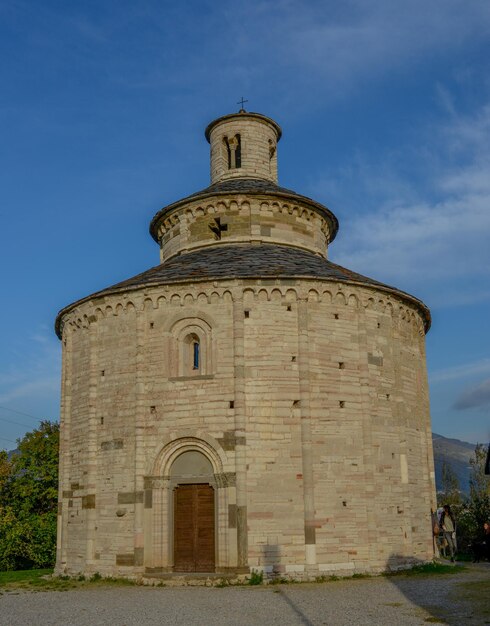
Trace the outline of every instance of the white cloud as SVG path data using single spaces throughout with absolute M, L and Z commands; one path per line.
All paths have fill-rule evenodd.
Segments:
M 220 33 L 223 39 L 218 55 L 224 47 L 228 52 L 221 60 L 221 71 L 252 80 L 261 75 L 274 83 L 285 80 L 285 73 L 296 76 L 297 85 L 308 84 L 309 88 L 298 97 L 297 91 L 291 101 L 297 104 L 302 101 L 315 99 L 319 93 L 328 94 L 328 100 L 335 99 L 347 90 L 356 89 L 389 71 L 422 62 L 430 57 L 452 53 L 470 40 L 472 44 L 490 33 L 490 4 L 484 0 L 469 3 L 458 0 L 413 0 L 408 3 L 374 0 L 368 3 L 358 0 L 340 3 L 334 0 L 306 1 L 299 4 L 293 0 L 278 0 L 273 2 L 230 2 L 218 9 L 224 23 Z M 242 68 L 247 70 L 242 76 Z
M 229 93 L 231 84 L 255 92 L 263 90 L 293 107 L 301 107 L 305 102 L 311 111 L 312 102 L 321 100 L 322 105 L 391 71 L 422 62 L 429 57 L 452 54 L 468 42 L 474 43 L 490 34 L 490 4 L 485 0 L 474 0 L 470 3 L 459 0 L 414 0 L 404 3 L 387 0 L 347 0 L 343 2 L 336 0 L 285 0 L 244 2 L 236 0 L 194 3 L 161 3 L 152 0 L 144 3 L 121 2 L 120 11 L 109 11 L 89 16 L 76 7 L 63 12 L 40 4 L 34 13 L 28 3 L 17 1 L 17 28 L 28 16 L 36 22 L 35 43 L 54 52 L 58 49 L 61 62 L 67 59 L 101 71 L 99 51 L 104 55 L 103 73 L 108 79 L 131 88 L 163 86 L 193 94 L 198 89 L 214 93 Z M 107 50 L 122 36 L 130 50 L 136 31 L 144 38 L 144 44 L 121 65 L 113 64 Z M 144 63 L 134 62 L 133 56 L 144 59 Z
M 430 383 L 435 383 L 451 381 L 469 377 L 490 372 L 490 359 L 481 359 L 481 360 L 440 370 L 437 370 L 429 374 Z
M 30 337 L 19 340 L 15 350 L 5 355 L 5 364 L 0 372 L 0 404 L 12 409 L 23 410 L 23 407 L 29 407 L 29 412 L 34 412 L 39 416 L 48 411 L 48 406 L 59 396 L 60 374 L 60 349 L 50 330 L 41 328 L 35 330 Z M 34 408 L 37 401 L 39 405 L 39 409 Z
M 452 110 L 448 118 L 437 127 L 433 126 L 425 132 L 430 135 L 432 150 L 420 154 L 420 161 L 426 166 L 424 178 L 419 183 L 424 200 L 420 200 L 399 172 L 404 170 L 403 153 L 385 156 L 378 165 L 366 157 L 365 163 L 358 159 L 359 166 L 340 172 L 341 187 L 347 189 L 356 184 L 364 198 L 364 211 L 352 210 L 345 221 L 346 237 L 336 242 L 331 255 L 332 260 L 373 277 L 409 288 L 415 285 L 425 284 L 434 296 L 433 304 L 466 302 L 487 299 L 490 291 L 490 127 L 490 105 L 486 105 L 472 115 L 456 115 Z M 422 130 L 419 135 L 422 144 L 430 143 Z M 326 195 L 323 181 L 314 190 Z M 335 194 L 342 194 L 338 181 Z M 465 282 L 456 284 L 456 279 L 466 278 Z M 387 189 L 382 187 L 386 177 Z

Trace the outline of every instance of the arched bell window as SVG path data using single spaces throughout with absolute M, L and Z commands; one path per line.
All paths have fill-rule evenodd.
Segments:
M 234 169 L 241 168 L 241 137 L 239 133 L 234 136 L 229 138 L 225 136 L 223 139 L 226 148 L 228 169 Z

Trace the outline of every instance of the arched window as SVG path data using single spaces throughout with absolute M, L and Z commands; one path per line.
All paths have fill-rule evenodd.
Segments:
M 232 169 L 241 168 L 241 139 L 240 134 L 237 134 L 229 139 L 226 135 L 223 139 L 225 146 L 226 146 L 227 156 L 228 169 Z
M 170 353 L 170 368 L 171 376 L 183 377 L 209 375 L 212 374 L 212 365 L 213 361 L 212 354 L 212 339 L 211 328 L 208 323 L 201 319 L 197 318 L 185 318 L 175 323 L 171 329 L 172 343 L 172 347 Z
M 184 361 L 184 370 L 187 374 L 198 373 L 201 369 L 201 341 L 199 336 L 195 333 L 189 333 L 184 339 L 184 355 L 183 353 Z

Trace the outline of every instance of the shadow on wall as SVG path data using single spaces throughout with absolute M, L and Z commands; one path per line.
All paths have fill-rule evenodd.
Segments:
M 267 544 L 261 547 L 262 554 L 261 561 L 260 565 L 264 566 L 266 573 L 280 574 L 285 572 L 285 567 L 277 564 L 281 561 L 281 550 L 279 545 L 275 544 Z
M 456 593 L 460 579 L 451 574 L 437 574 L 437 570 L 430 571 L 431 564 L 414 558 L 408 560 L 406 556 L 392 554 L 386 564 L 386 572 L 392 574 L 385 578 L 402 593 L 410 603 L 424 609 L 432 616 L 423 621 L 458 626 L 465 624 L 481 624 L 478 617 L 473 615 L 472 607 L 466 604 L 462 598 L 458 599 Z M 427 574 L 410 571 L 410 568 L 418 568 L 427 566 Z M 471 621 L 472 617 L 476 617 L 477 621 Z

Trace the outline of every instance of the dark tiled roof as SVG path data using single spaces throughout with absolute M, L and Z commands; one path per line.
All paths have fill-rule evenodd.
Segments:
M 215 195 L 235 194 L 249 194 L 274 195 L 298 201 L 306 204 L 326 218 L 332 224 L 332 230 L 329 242 L 333 241 L 337 233 L 339 225 L 336 217 L 328 208 L 312 199 L 299 194 L 294 191 L 281 187 L 270 181 L 262 179 L 237 178 L 227 180 L 213 184 L 206 188 L 167 206 L 158 211 L 151 221 L 149 231 L 154 240 L 158 242 L 157 233 L 157 225 L 161 218 L 168 213 L 184 204 L 200 198 L 204 198 Z
M 153 286 L 189 282 L 239 278 L 308 278 L 325 279 L 349 283 L 358 283 L 391 291 L 418 306 L 424 316 L 426 328 L 430 327 L 430 313 L 426 306 L 420 301 L 406 293 L 335 264 L 322 257 L 310 252 L 286 246 L 267 244 L 216 244 L 211 247 L 175 256 L 166 262 L 124 281 L 107 288 L 72 304 L 60 311 L 56 321 L 56 330 L 59 335 L 61 316 L 74 306 L 92 298 Z

